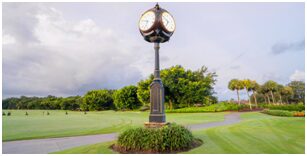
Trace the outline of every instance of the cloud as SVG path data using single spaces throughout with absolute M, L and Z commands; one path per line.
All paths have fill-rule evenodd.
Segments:
M 29 95 L 44 96 L 49 94 L 60 95 L 80 95 L 88 90 L 103 88 L 119 88 L 126 85 L 133 84 L 146 77 L 153 72 L 154 64 L 154 52 L 153 45 L 145 42 L 137 29 L 137 22 L 141 13 L 148 8 L 153 7 L 150 3 L 19 3 L 3 3 L 2 16 L 3 27 L 2 32 L 3 43 L 2 56 L 3 93 L 5 97 L 13 95 Z M 293 55 L 279 55 L 279 57 L 273 57 L 269 55 L 275 54 L 295 52 L 299 44 L 304 47 L 302 42 L 277 43 L 274 49 L 267 53 L 267 45 L 274 45 L 274 41 L 297 41 L 304 33 L 304 5 L 295 6 L 280 4 L 269 5 L 265 4 L 249 5 L 222 3 L 214 6 L 203 4 L 185 3 L 164 3 L 163 7 L 170 10 L 176 19 L 178 27 L 170 42 L 161 45 L 160 62 L 160 68 L 163 69 L 178 64 L 188 69 L 194 70 L 199 69 L 202 65 L 206 65 L 210 71 L 216 71 L 218 75 L 215 90 L 220 100 L 236 97 L 236 93 L 231 91 L 225 92 L 229 80 L 233 78 L 249 78 L 261 83 L 271 79 L 282 84 L 288 83 L 290 74 L 296 69 L 304 69 L 304 54 L 302 49 Z M 188 25 L 194 22 L 191 16 L 212 15 L 215 16 L 200 16 L 197 25 Z M 259 12 L 264 6 L 270 8 L 265 14 Z M 109 13 L 115 11 L 116 15 L 108 16 Z M 259 25 L 259 23 L 267 23 L 265 27 Z M 246 11 L 245 7 L 252 8 Z M 186 13 L 181 12 L 183 7 Z M 190 31 L 192 26 L 194 31 Z
M 62 16 L 61 12 L 53 8 L 31 5 L 21 4 L 5 4 L 3 15 L 4 19 L 3 28 L 3 38 L 5 38 L 3 45 L 3 96 L 33 95 L 44 96 L 49 94 L 61 96 L 83 94 L 88 90 L 106 88 L 115 89 L 138 82 L 142 77 L 138 64 L 135 63 L 143 56 L 142 49 L 136 42 L 129 38 L 123 37 L 110 28 L 98 26 L 92 19 L 86 19 L 79 21 L 71 21 L 67 20 Z M 17 17 L 10 21 L 9 17 Z M 36 11 L 29 11 L 29 8 L 30 8 Z
M 4 35 L 2 39 L 2 43 L 3 45 L 8 44 L 12 44 L 16 42 L 15 38 L 12 36 L 8 34 L 7 34 L 5 35 Z
M 30 42 L 37 41 L 33 33 L 33 27 L 37 24 L 37 20 L 34 15 L 43 10 L 43 8 L 40 4 L 36 3 L 3 3 L 3 14 L 2 18 L 3 28 L 3 32 L 4 34 L 8 34 L 14 37 L 17 41 L 22 42 Z
M 290 80 L 293 81 L 305 81 L 305 72 L 303 71 L 295 70 L 295 72 L 290 76 Z
M 291 51 L 299 51 L 304 50 L 305 46 L 305 40 L 301 40 L 301 41 L 289 43 L 278 43 L 272 46 L 272 53 L 277 55 L 283 53 Z
M 232 65 L 234 66 L 230 66 L 229 69 L 237 70 L 240 69 L 240 65 Z

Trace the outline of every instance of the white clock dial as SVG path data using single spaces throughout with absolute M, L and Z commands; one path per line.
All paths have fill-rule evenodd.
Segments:
M 164 26 L 168 31 L 173 32 L 175 29 L 175 22 L 172 16 L 173 15 L 168 14 L 170 13 L 164 12 L 162 14 L 162 22 Z
M 151 11 L 148 11 L 150 12 L 145 12 L 147 13 L 143 14 L 139 22 L 139 28 L 143 31 L 145 31 L 151 28 L 153 25 L 155 21 L 155 13 Z

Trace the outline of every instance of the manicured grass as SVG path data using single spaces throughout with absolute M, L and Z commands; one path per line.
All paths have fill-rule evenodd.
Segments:
M 247 113 L 242 115 L 243 121 L 240 123 L 233 125 L 226 126 L 213 128 L 206 130 L 195 132 L 195 136 L 203 140 L 204 144 L 198 148 L 192 150 L 186 153 L 246 153 L 254 154 L 263 153 L 269 154 L 278 153 L 298 153 L 303 154 L 305 146 L 305 118 L 289 117 L 276 117 L 263 114 L 259 113 Z
M 297 117 L 280 117 L 272 116 L 256 112 L 241 114 L 242 122 L 232 125 L 211 128 L 206 130 L 194 131 L 193 134 L 204 141 L 204 145 L 183 153 L 197 153 L 201 154 L 210 153 L 224 154 L 233 153 L 265 153 L 269 154 L 276 153 L 299 153 L 303 155 L 305 146 L 305 118 Z M 101 143 L 93 145 L 88 145 L 57 152 L 58 153 L 102 153 L 106 152 L 111 153 L 115 153 L 108 148 L 113 142 Z
M 57 152 L 50 153 L 53 154 L 118 154 L 120 153 L 116 152 L 109 148 L 111 145 L 115 143 L 115 141 L 110 141 L 110 142 L 94 144 L 90 145 L 82 146 L 69 149 Z
M 12 116 L 2 116 L 3 127 L 2 128 L 3 141 L 19 140 L 28 139 L 58 137 L 97 134 L 102 134 L 115 132 L 119 132 L 132 126 L 143 126 L 144 122 L 148 121 L 149 112 L 120 112 L 110 111 L 88 112 L 86 115 L 82 112 L 78 112 L 68 111 L 68 115 L 65 114 L 66 111 L 59 110 L 53 111 L 49 111 L 50 115 L 47 116 L 46 110 L 27 110 L 28 116 L 25 115 L 26 110 L 10 110 Z M 176 122 L 184 125 L 191 124 L 204 123 L 216 121 L 223 121 L 225 113 L 187 113 L 183 114 L 175 113 L 167 114 L 167 121 L 172 122 Z M 7 114 L 8 110 L 2 110 Z
M 116 152 L 109 148 L 111 145 L 115 143 L 115 141 L 110 142 L 102 143 L 101 143 L 89 145 L 83 146 L 78 147 L 70 149 L 57 152 L 51 153 L 54 154 L 118 154 L 120 153 Z

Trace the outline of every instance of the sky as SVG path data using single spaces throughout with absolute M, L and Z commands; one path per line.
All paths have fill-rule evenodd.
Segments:
M 45 96 L 49 95 L 62 96 L 82 95 L 92 89 L 117 89 L 129 85 L 136 85 L 140 80 L 145 79 L 154 71 L 154 53 L 153 44 L 145 41 L 140 34 L 138 27 L 138 21 L 142 13 L 153 7 L 155 3 L 135 3 L 3 3 L 2 14 L 2 94 L 4 98 L 23 95 L 30 96 Z M 174 17 L 176 24 L 176 29 L 169 42 L 160 45 L 160 68 L 164 69 L 177 65 L 181 65 L 186 69 L 196 70 L 204 66 L 208 67 L 210 72 L 216 72 L 218 76 L 214 89 L 219 100 L 227 100 L 231 98 L 236 98 L 236 93 L 227 88 L 229 81 L 234 78 L 255 80 L 261 84 L 270 79 L 284 85 L 294 80 L 305 81 L 305 30 L 304 3 L 203 3 L 159 3 L 161 7 L 169 11 Z M 247 98 L 245 92 L 241 91 L 243 98 Z

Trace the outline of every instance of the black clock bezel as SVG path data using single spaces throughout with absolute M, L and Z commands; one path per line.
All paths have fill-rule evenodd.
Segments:
M 144 33 L 147 33 L 151 31 L 156 28 L 157 22 L 158 21 L 157 18 L 157 14 L 155 12 L 155 10 L 154 12 L 151 8 L 150 10 L 148 10 L 142 14 L 140 19 L 139 20 L 138 26 L 139 26 L 139 30 Z M 140 27 L 140 25 L 139 25 L 141 20 L 144 14 L 148 13 L 149 12 L 153 12 L 155 16 L 155 18 L 154 22 L 151 27 L 146 30 L 142 30 Z
M 175 28 L 174 31 L 169 31 L 164 25 L 162 19 L 162 14 L 165 12 L 167 12 L 173 19 L 175 23 L 175 19 L 174 18 L 167 10 L 163 9 L 157 4 L 155 7 L 144 12 L 141 17 L 148 12 L 152 11 L 153 12 L 155 13 L 155 20 L 153 24 L 149 29 L 145 30 L 141 30 L 139 25 L 139 31 L 146 41 L 151 42 L 157 43 L 161 43 L 169 41 L 170 38 L 174 32 L 176 28 L 176 24 L 174 23 L 175 24 Z M 140 17 L 139 21 L 138 26 L 139 24 L 141 19 Z
M 160 15 L 160 22 L 163 29 L 165 31 L 169 33 L 173 33 L 176 29 L 176 23 L 174 17 L 167 11 L 163 11 Z M 174 22 L 174 25 L 175 27 L 173 31 L 169 31 L 165 26 L 163 23 L 162 16 L 163 13 L 168 13 L 172 18 Z

